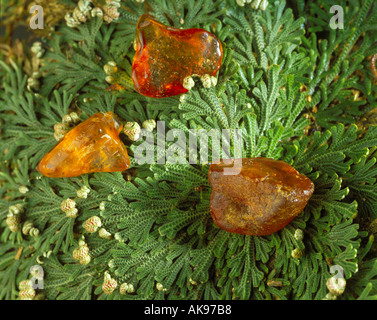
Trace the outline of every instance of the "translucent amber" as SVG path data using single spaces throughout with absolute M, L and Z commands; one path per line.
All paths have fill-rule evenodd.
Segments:
M 282 161 L 259 157 L 255 158 L 242 159 L 242 167 L 239 174 L 233 175 L 224 175 L 224 168 L 234 167 L 235 162 L 227 163 L 223 161 L 219 164 L 211 164 L 209 172 L 209 180 L 212 190 L 210 203 L 211 213 L 214 221 L 220 228 L 233 233 L 258 236 L 271 234 L 283 228 L 295 217 L 302 212 L 314 191 L 314 184 L 305 176 L 299 173 L 290 165 Z
M 96 172 L 107 172 L 124 171 L 129 167 L 130 162 L 126 148 L 120 139 L 119 134 L 122 129 L 122 124 L 116 118 L 115 114 L 111 112 L 104 113 L 100 112 L 95 114 L 68 132 L 60 142 L 48 153 L 44 156 L 38 165 L 37 170 L 47 177 L 72 177 L 87 173 Z
M 134 84 L 136 90 L 143 95 L 151 97 L 166 97 L 188 92 L 183 86 L 183 79 L 188 76 L 210 74 L 208 75 L 215 76 L 220 67 L 222 59 L 222 47 L 220 41 L 211 33 L 205 30 L 196 28 L 186 29 L 179 29 L 166 26 L 158 22 L 150 14 L 144 14 L 139 19 L 136 30 L 136 53 L 134 57 L 132 69 L 132 77 Z

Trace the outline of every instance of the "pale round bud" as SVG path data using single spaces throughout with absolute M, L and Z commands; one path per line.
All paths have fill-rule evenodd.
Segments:
M 73 200 L 69 198 L 68 198 L 64 200 L 63 200 L 61 204 L 61 210 L 65 212 L 67 212 L 67 211 L 75 208 L 76 206 L 76 202 Z
M 127 283 L 123 283 L 122 285 L 121 283 L 120 290 L 120 294 L 124 295 L 125 294 L 128 292 L 128 285 Z
M 8 215 L 6 219 L 6 223 L 11 231 L 12 232 L 17 233 L 20 229 L 20 223 L 21 219 L 19 214 L 11 214 L 13 215 Z
M 73 120 L 71 116 L 69 114 L 65 114 L 67 115 L 64 115 L 62 119 L 62 123 L 66 125 L 67 127 L 67 128 L 69 127 L 67 126 L 71 124 Z
M 80 7 L 76 7 L 73 12 L 73 15 L 72 15 L 74 19 L 78 21 L 83 23 L 86 22 L 87 18 L 86 20 L 86 15 L 78 8 Z
M 97 231 L 99 227 L 103 226 L 102 225 L 101 220 L 98 216 L 92 216 L 85 221 L 84 226 L 85 230 L 90 233 L 93 233 Z
M 108 240 L 111 239 L 111 233 L 106 230 L 107 229 L 101 228 L 98 232 L 98 234 L 101 238 L 108 239 Z
M 195 86 L 195 82 L 191 76 L 188 76 L 183 79 L 183 84 L 182 84 L 185 89 L 189 91 L 190 90 Z
M 111 75 L 117 72 L 117 66 L 109 63 L 108 63 L 106 64 L 105 64 L 103 68 L 105 72 L 107 75 Z
M 115 80 L 113 76 L 108 75 L 108 76 L 105 77 L 105 81 L 109 83 L 110 84 L 114 84 Z
M 91 260 L 91 258 L 89 254 L 83 257 L 79 260 L 80 264 L 85 265 L 89 264 Z
M 24 235 L 28 235 L 31 229 L 34 227 L 33 222 L 29 221 L 25 221 L 22 228 L 22 232 Z
M 103 17 L 103 11 L 98 7 L 96 7 L 92 9 L 91 12 L 91 16 L 94 17 Z
M 71 12 L 67 12 L 64 18 L 65 18 L 67 26 L 73 28 L 81 24 L 80 23 L 80 22 L 74 18 Z
M 298 259 L 302 257 L 304 253 L 304 250 L 298 248 L 294 248 L 296 249 L 292 250 L 291 255 L 293 258 Z
M 296 229 L 295 232 L 294 236 L 296 240 L 301 241 L 302 241 L 304 237 L 304 233 L 303 230 L 299 229 Z
M 186 98 L 186 94 L 182 94 L 179 99 L 180 103 L 183 103 L 184 102 Z
M 27 288 L 25 289 L 20 291 L 19 294 L 20 300 L 33 300 L 36 294 L 36 291 L 32 288 Z
M 342 277 L 338 277 L 334 276 L 330 278 L 329 278 L 326 283 L 328 289 L 330 293 L 336 296 L 342 295 L 344 291 L 346 286 L 346 280 Z
M 86 243 L 85 244 L 78 247 L 79 248 L 74 249 L 72 255 L 75 261 L 76 260 L 80 260 L 84 258 L 89 255 L 89 249 Z
M 37 54 L 43 51 L 42 44 L 41 42 L 37 41 L 35 42 L 34 42 L 31 48 L 31 51 L 35 54 Z
M 70 218 L 76 218 L 78 214 L 78 209 L 76 208 L 71 208 L 73 209 L 69 209 L 65 211 L 67 217 Z
M 106 294 L 110 294 L 115 290 L 117 286 L 117 282 L 115 279 L 111 278 L 110 274 L 106 271 L 104 277 L 104 281 L 102 287 L 104 293 Z
M 24 210 L 23 204 L 19 203 L 18 204 L 12 205 L 9 207 L 8 212 L 8 216 L 21 214 Z
M 54 136 L 53 134 L 55 140 L 57 141 L 61 141 L 64 137 L 65 136 L 64 134 L 60 134 L 56 132 L 54 132 Z
M 124 126 L 123 132 L 128 136 L 130 140 L 135 141 L 139 139 L 141 131 L 141 129 L 140 125 L 136 122 L 127 122 Z
M 29 234 L 30 236 L 35 237 L 39 236 L 40 230 L 34 227 L 30 229 Z
M 108 22 L 110 22 L 119 18 L 120 14 L 118 10 L 117 6 L 111 5 L 103 6 L 102 8 L 105 15 L 106 18 L 106 15 L 109 19 L 110 18 Z
M 22 185 L 19 187 L 19 192 L 22 194 L 26 194 L 29 190 L 30 189 L 26 186 Z
M 34 88 L 39 88 L 40 84 L 39 80 L 35 78 L 31 77 L 30 76 L 27 80 L 27 83 L 29 87 Z
M 262 11 L 266 10 L 266 9 L 268 5 L 268 1 L 266 0 L 262 0 L 262 1 L 259 7 Z
M 81 198 L 86 199 L 90 191 L 90 190 L 87 186 L 83 185 L 77 192 L 77 197 Z
M 133 293 L 135 290 L 133 284 L 128 284 L 128 287 L 127 292 L 129 293 Z
M 32 288 L 32 281 L 29 279 L 25 280 L 20 281 L 18 286 L 20 291 L 25 290 L 29 288 Z
M 251 5 L 252 8 L 254 9 L 258 9 L 259 6 L 261 2 L 261 0 L 254 0 Z
M 204 88 L 209 88 L 216 85 L 217 83 L 217 78 L 208 74 L 206 74 L 200 77 L 200 78 L 202 82 Z
M 69 115 L 73 122 L 76 123 L 80 122 L 80 119 L 76 112 L 71 112 Z
M 147 120 L 142 123 L 142 127 L 146 130 L 150 132 L 152 132 L 156 127 L 156 121 L 154 119 L 151 119 Z
M 79 0 L 78 5 L 79 10 L 85 14 L 87 14 L 90 10 L 91 9 L 90 5 L 92 1 L 90 0 Z
M 61 135 L 65 135 L 69 130 L 69 128 L 67 124 L 65 123 L 56 123 L 54 126 L 54 132 Z

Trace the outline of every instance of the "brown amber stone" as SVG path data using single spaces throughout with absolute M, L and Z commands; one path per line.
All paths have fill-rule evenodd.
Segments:
M 110 112 L 104 113 L 100 112 L 95 114 L 68 132 L 60 142 L 48 153 L 44 156 L 38 165 L 37 170 L 47 177 L 72 177 L 93 172 L 112 172 L 125 170 L 129 167 L 130 162 L 126 148 L 119 137 L 122 127 L 121 122 L 117 121 L 114 113 Z
M 230 163 L 222 161 L 218 164 L 211 164 L 209 172 L 209 180 L 212 190 L 210 204 L 211 214 L 215 223 L 222 229 L 234 233 L 259 236 L 271 234 L 283 228 L 295 217 L 302 212 L 314 190 L 314 184 L 305 176 L 300 174 L 288 164 L 282 161 L 259 157 L 242 159 L 242 165 L 238 174 L 228 175 L 224 174 L 224 169 L 232 167 L 237 163 L 232 159 Z
M 215 76 L 220 67 L 222 59 L 222 47 L 220 41 L 211 33 L 205 30 L 196 28 L 186 29 L 179 29 L 163 25 L 157 21 L 149 14 L 144 14 L 139 19 L 136 30 L 136 52 L 133 60 L 132 73 L 132 77 L 135 88 L 138 92 L 146 96 L 159 98 L 172 96 L 187 92 L 183 85 L 183 79 L 188 76 L 197 75 L 201 76 L 207 74 Z

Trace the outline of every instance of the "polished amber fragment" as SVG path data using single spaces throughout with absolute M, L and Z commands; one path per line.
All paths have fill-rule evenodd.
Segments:
M 211 76 L 215 76 L 220 67 L 222 59 L 222 47 L 220 41 L 211 33 L 205 30 L 196 28 L 186 29 L 179 29 L 166 26 L 158 22 L 150 14 L 144 14 L 139 19 L 136 30 L 136 51 L 133 62 L 132 71 L 132 77 L 135 88 L 138 92 L 146 96 L 153 97 L 166 97 L 188 92 L 183 86 L 183 79 L 188 76 L 197 75 L 201 76 L 207 74 Z
M 271 234 L 283 228 L 304 209 L 314 190 L 314 184 L 305 176 L 300 174 L 290 165 L 282 161 L 259 157 L 242 159 L 242 165 L 239 174 L 224 174 L 224 169 L 232 167 L 236 164 L 234 160 L 230 162 L 222 161 L 218 164 L 211 164 L 209 172 L 209 180 L 212 190 L 210 204 L 211 214 L 215 223 L 222 229 L 234 233 L 259 236 Z
M 119 137 L 122 127 L 121 122 L 117 120 L 115 114 L 111 112 L 104 113 L 100 112 L 95 114 L 69 131 L 59 143 L 48 153 L 44 156 L 38 165 L 37 170 L 47 177 L 72 177 L 93 172 L 107 172 L 124 171 L 129 167 L 130 162 L 126 148 Z

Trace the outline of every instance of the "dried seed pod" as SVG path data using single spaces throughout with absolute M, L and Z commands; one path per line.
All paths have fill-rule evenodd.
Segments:
M 99 227 L 103 226 L 102 225 L 101 220 L 98 216 L 92 216 L 85 221 L 84 226 L 85 230 L 90 233 L 93 233 L 97 231 Z

